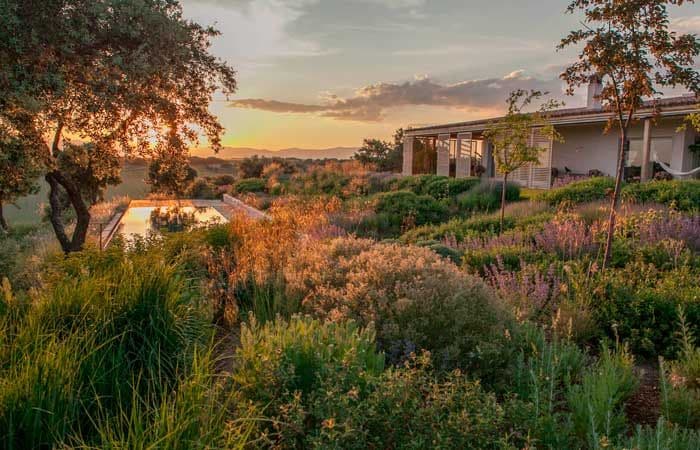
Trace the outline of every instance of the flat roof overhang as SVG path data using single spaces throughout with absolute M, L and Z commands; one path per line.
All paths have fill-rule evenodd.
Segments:
M 430 126 L 410 129 L 405 130 L 405 136 L 414 137 L 433 137 L 442 134 L 450 134 L 468 132 L 483 132 L 488 128 L 489 124 L 500 119 L 500 117 L 489 119 Z M 549 123 L 556 126 L 576 125 L 597 124 L 606 122 L 613 117 L 613 113 L 607 113 L 596 112 L 587 114 L 581 113 L 549 118 Z M 659 118 L 685 116 L 692 113 L 698 113 L 700 110 L 697 106 L 683 106 L 681 107 L 667 107 L 656 113 L 648 109 L 642 110 L 635 114 L 634 119 Z

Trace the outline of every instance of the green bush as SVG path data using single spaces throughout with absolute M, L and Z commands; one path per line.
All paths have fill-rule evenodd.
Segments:
M 413 243 L 426 240 L 442 240 L 449 236 L 454 236 L 458 242 L 463 241 L 465 237 L 472 237 L 482 235 L 496 235 L 500 228 L 500 219 L 496 216 L 485 216 L 481 215 L 466 219 L 453 219 L 445 223 L 418 227 L 408 231 L 401 236 L 401 241 L 408 243 Z M 512 229 L 516 224 L 515 218 L 506 216 L 504 223 L 504 230 Z
M 369 240 L 342 238 L 309 246 L 293 257 L 286 270 L 289 298 L 301 298 L 304 310 L 319 317 L 335 320 L 351 319 L 362 325 L 375 324 L 380 348 L 385 351 L 390 362 L 395 363 L 403 361 L 412 352 L 423 349 L 431 351 L 437 368 L 448 369 L 459 367 L 468 368 L 475 374 L 495 377 L 499 364 L 503 364 L 504 333 L 511 320 L 487 287 L 479 278 L 467 275 L 450 262 L 428 249 L 394 244 L 378 244 Z
M 375 207 L 376 217 L 367 217 L 359 227 L 360 234 L 381 237 L 397 236 L 403 230 L 426 224 L 437 223 L 447 220 L 449 213 L 448 207 L 442 202 L 428 195 L 418 195 L 410 191 L 397 191 L 378 194 L 375 199 Z
M 538 199 L 546 202 L 553 206 L 557 206 L 563 204 L 577 204 L 590 202 L 607 198 L 613 190 L 615 181 L 613 178 L 605 177 L 594 177 L 585 180 L 574 182 L 560 188 L 550 190 L 539 195 Z
M 629 201 L 640 203 L 645 203 L 650 202 L 668 205 L 672 205 L 680 210 L 692 211 L 696 211 L 700 209 L 700 180 L 674 180 L 672 181 L 655 181 L 631 184 L 625 186 L 622 191 L 623 198 Z
M 187 197 L 195 199 L 215 199 L 219 197 L 219 196 L 215 189 L 215 185 L 214 185 L 207 180 L 203 178 L 197 178 L 188 188 L 185 194 Z
M 264 179 L 258 178 L 245 178 L 247 179 L 242 179 L 236 182 L 233 187 L 233 191 L 236 193 L 245 193 L 264 192 L 266 188 L 266 183 Z
M 684 266 L 664 273 L 653 266 L 635 261 L 624 268 L 607 271 L 599 275 L 594 276 L 582 295 L 588 295 L 592 298 L 596 322 L 612 338 L 618 337 L 628 343 L 633 353 L 645 356 L 661 355 L 665 357 L 674 357 L 678 350 L 678 343 L 674 336 L 674 332 L 677 328 L 677 306 L 682 305 L 685 310 L 688 324 L 692 330 L 700 330 L 700 288 L 697 283 L 698 273 Z
M 500 208 L 501 202 L 501 197 L 503 186 L 501 182 L 495 181 L 490 181 L 477 184 L 467 192 L 458 197 L 458 203 L 461 208 L 470 211 L 492 211 Z M 514 183 L 508 183 L 506 187 L 506 200 L 510 202 L 520 200 L 520 187 Z
M 457 373 L 440 382 L 431 375 L 428 356 L 412 360 L 409 366 L 383 372 L 383 357 L 374 350 L 373 333 L 369 330 L 361 330 L 351 322 L 323 323 L 309 318 L 295 317 L 288 322 L 281 320 L 260 326 L 254 322 L 243 328 L 241 343 L 236 355 L 233 390 L 239 395 L 239 406 L 244 414 L 251 414 L 250 410 L 263 417 L 253 435 L 262 445 L 283 448 L 494 448 L 501 439 L 503 413 L 492 396 L 483 392 L 478 384 Z

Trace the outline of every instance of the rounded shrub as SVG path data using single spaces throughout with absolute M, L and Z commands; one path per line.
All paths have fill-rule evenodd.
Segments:
M 232 190 L 236 193 L 265 192 L 266 187 L 266 183 L 264 179 L 258 178 L 246 178 L 239 181 L 235 183 Z
M 626 185 L 623 189 L 622 195 L 625 200 L 637 203 L 646 203 L 650 202 L 668 205 L 672 205 L 681 210 L 694 210 L 696 211 L 700 209 L 700 180 L 675 180 L 673 181 L 655 181 L 644 183 L 638 183 Z
M 472 188 L 458 197 L 459 206 L 464 209 L 471 211 L 492 211 L 499 208 L 501 203 L 501 195 L 503 187 L 503 183 L 496 181 L 489 181 L 477 184 Z M 520 187 L 514 183 L 508 183 L 506 187 L 506 201 L 516 201 L 520 199 Z
M 423 349 L 428 350 L 433 354 L 435 365 L 442 369 L 462 367 L 477 371 L 484 369 L 493 374 L 493 365 L 502 349 L 504 331 L 508 322 L 508 315 L 482 280 L 461 271 L 452 263 L 429 249 L 395 244 L 378 244 L 368 239 L 342 238 L 312 245 L 302 251 L 291 260 L 285 272 L 289 296 L 300 298 L 305 311 L 318 317 L 338 321 L 351 319 L 362 325 L 374 323 L 377 331 L 377 343 L 386 352 L 390 362 L 396 363 L 406 359 L 410 353 Z
M 573 204 L 586 203 L 607 198 L 614 189 L 615 179 L 608 177 L 594 177 L 582 181 L 574 182 L 560 188 L 550 190 L 540 195 L 539 199 L 555 206 L 565 203 Z

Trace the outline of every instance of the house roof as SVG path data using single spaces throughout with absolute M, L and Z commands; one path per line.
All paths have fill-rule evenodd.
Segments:
M 700 98 L 693 95 L 682 95 L 684 96 L 671 97 L 654 100 L 646 101 L 636 114 L 634 118 L 643 118 L 655 115 L 655 111 L 662 116 L 677 116 L 699 111 Z M 581 124 L 605 122 L 612 116 L 611 112 L 601 108 L 578 107 L 576 108 L 565 108 L 552 111 L 548 113 L 549 121 L 554 125 Z M 491 123 L 502 118 L 502 116 L 492 118 L 461 122 L 426 126 L 407 129 L 405 135 L 410 136 L 426 136 L 443 133 L 451 133 L 465 131 L 483 131 Z

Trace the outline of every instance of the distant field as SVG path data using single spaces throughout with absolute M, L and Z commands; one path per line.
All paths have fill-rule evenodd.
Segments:
M 41 216 L 40 211 L 43 205 L 48 203 L 48 186 L 45 181 L 41 180 L 41 189 L 39 193 L 21 198 L 16 202 L 18 207 L 11 205 L 6 205 L 4 209 L 5 215 L 10 225 L 25 225 L 36 224 L 41 221 Z M 127 164 L 122 171 L 122 184 L 115 186 L 110 186 L 106 192 L 105 199 L 109 200 L 115 197 L 124 196 L 128 196 L 136 199 L 145 197 L 149 193 L 149 188 L 145 183 L 147 172 L 147 166 L 141 165 L 135 165 Z M 219 171 L 213 171 L 203 165 L 193 165 L 200 176 L 204 176 L 221 174 L 227 172 Z

